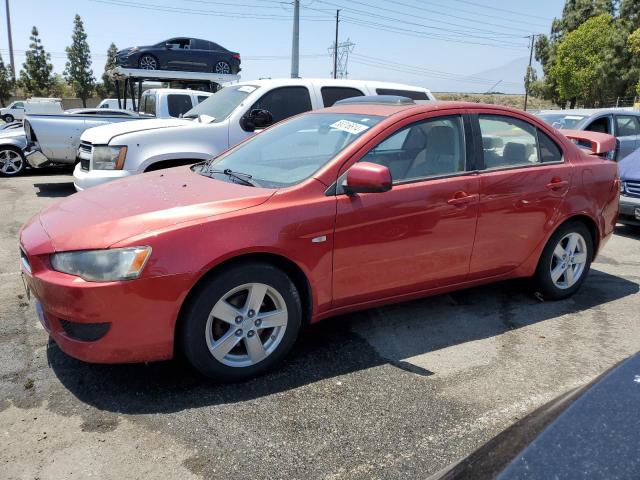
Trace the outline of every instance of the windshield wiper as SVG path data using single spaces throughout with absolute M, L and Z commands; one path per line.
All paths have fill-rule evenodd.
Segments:
M 223 170 L 210 170 L 212 169 L 207 170 L 207 174 L 224 174 L 228 176 L 237 180 L 244 185 L 256 187 L 260 186 L 256 182 L 252 180 L 252 175 L 246 173 L 240 172 L 235 172 L 228 168 Z

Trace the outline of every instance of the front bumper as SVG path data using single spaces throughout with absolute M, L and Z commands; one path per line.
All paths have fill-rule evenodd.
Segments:
M 632 197 L 625 195 L 621 194 L 619 198 L 619 215 L 618 222 L 624 224 L 631 225 L 640 226 L 640 219 L 635 216 L 636 209 L 640 212 L 640 198 L 636 197 Z
M 80 163 L 78 163 L 75 168 L 73 173 L 74 179 L 74 185 L 77 191 L 81 191 L 93 187 L 115 180 L 122 178 L 126 178 L 134 173 L 126 170 L 82 170 Z
M 194 280 L 191 274 L 166 275 L 119 282 L 87 282 L 78 277 L 51 270 L 49 263 L 49 253 L 53 250 L 50 241 L 37 219 L 26 225 L 20 236 L 20 242 L 25 253 L 20 267 L 27 287 L 34 297 L 41 322 L 51 337 L 63 351 L 74 358 L 93 363 L 120 363 L 158 361 L 172 358 L 175 326 L 180 308 Z M 91 341 L 78 339 L 78 332 L 85 336 L 97 331 L 98 335 Z
M 34 168 L 40 168 L 45 166 L 51 162 L 41 151 L 38 147 L 28 146 L 27 147 L 24 152 L 26 160 L 29 165 Z

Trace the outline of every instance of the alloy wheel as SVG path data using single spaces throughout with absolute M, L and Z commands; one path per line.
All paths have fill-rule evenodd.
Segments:
M 550 274 L 552 282 L 557 288 L 565 290 L 575 285 L 584 273 L 587 262 L 587 246 L 584 238 L 580 233 L 572 232 L 561 238 L 555 248 L 551 259 L 550 270 Z
M 222 364 L 233 367 L 246 367 L 255 365 L 273 353 L 284 337 L 288 321 L 287 307 L 282 296 L 274 287 L 261 283 L 248 283 L 234 288 L 220 298 L 209 314 L 205 328 L 206 344 L 212 356 Z
M 156 70 L 157 68 L 157 63 L 156 59 L 148 55 L 144 55 L 146 56 L 141 57 L 139 61 L 139 66 L 141 69 L 152 70 Z
M 215 70 L 215 73 L 222 74 L 229 74 L 230 72 L 230 67 L 228 63 L 223 61 L 219 61 L 221 62 L 216 63 L 214 70 Z
M 4 150 L 0 150 L 0 172 L 6 175 L 15 175 L 21 172 L 24 167 L 24 161 L 19 153 L 14 150 L 10 149 L 6 149 Z

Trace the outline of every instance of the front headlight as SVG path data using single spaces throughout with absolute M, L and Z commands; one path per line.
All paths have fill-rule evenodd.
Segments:
M 622 181 L 620 183 L 620 193 L 624 193 L 625 191 L 625 183 L 626 182 Z
M 51 256 L 51 263 L 54 270 L 72 275 L 78 276 L 88 281 L 103 282 L 135 279 L 140 275 L 145 266 L 152 251 L 151 247 L 145 246 L 143 247 L 133 247 L 98 250 L 90 250 L 56 253 Z
M 92 151 L 93 169 L 100 170 L 120 170 L 123 168 L 126 156 L 127 148 L 126 146 L 94 146 Z

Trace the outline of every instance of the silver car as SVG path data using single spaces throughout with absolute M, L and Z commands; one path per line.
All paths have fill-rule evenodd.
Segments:
M 640 147 L 640 111 L 629 109 L 585 109 L 563 110 L 543 110 L 534 114 L 555 128 L 565 129 L 595 131 L 610 134 L 616 136 L 619 142 L 619 150 L 617 160 L 622 159 Z

